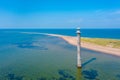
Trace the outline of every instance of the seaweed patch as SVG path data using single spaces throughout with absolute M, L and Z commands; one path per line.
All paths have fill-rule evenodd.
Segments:
M 68 79 L 71 80 L 75 80 L 75 77 L 71 75 L 68 71 L 64 70 L 59 70 L 58 72 L 61 77 L 60 76 L 59 80 L 64 80 Z
M 8 80 L 23 80 L 23 76 L 17 76 L 14 74 L 9 74 L 6 76 Z
M 120 74 L 116 75 L 116 77 L 120 79 L 120 75 L 118 75 Z
M 84 77 L 85 78 L 90 80 L 97 79 L 95 78 L 99 75 L 98 74 L 96 70 L 91 70 L 93 69 L 89 70 L 86 70 L 82 72 L 82 73 Z
M 37 80 L 48 80 L 44 77 L 40 77 L 42 78 L 38 78 Z
M 15 45 L 20 48 L 35 49 L 44 50 L 48 50 L 48 48 L 44 45 L 37 42 L 24 42 L 22 43 L 16 43 Z

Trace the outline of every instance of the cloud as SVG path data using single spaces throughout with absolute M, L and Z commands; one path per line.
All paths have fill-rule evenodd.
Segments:
M 75 25 L 79 25 L 83 27 L 84 28 L 88 27 L 90 28 L 94 26 L 95 27 L 99 27 L 103 26 L 104 27 L 108 27 L 109 29 L 109 26 L 114 27 L 114 26 L 116 27 L 120 27 L 120 15 L 117 14 L 120 14 L 120 10 L 110 10 L 112 11 L 102 10 L 101 9 L 99 10 L 87 12 L 72 12 L 66 13 L 62 12 L 50 13 L 34 13 L 23 15 L 19 15 L 7 12 L 0 12 L 0 28 L 5 28 L 3 27 L 11 28 L 15 27 L 13 28 L 52 28 L 50 27 L 58 28 L 62 28 L 60 27 L 67 28 L 72 28 L 77 26 Z
M 96 10 L 94 12 L 96 13 L 100 13 L 104 11 L 101 9 Z
M 70 19 L 72 20 L 68 20 L 67 22 L 72 23 L 80 23 L 84 20 L 82 19 Z
M 120 10 L 116 10 L 118 11 L 114 11 L 113 14 L 120 14 Z

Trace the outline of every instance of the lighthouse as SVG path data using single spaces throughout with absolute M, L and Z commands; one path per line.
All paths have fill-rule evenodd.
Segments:
M 81 45 L 80 32 L 80 28 L 77 28 L 77 33 L 76 31 L 77 35 L 77 67 L 80 68 L 82 67 L 81 62 L 81 56 L 80 58 L 81 50 L 80 49 Z

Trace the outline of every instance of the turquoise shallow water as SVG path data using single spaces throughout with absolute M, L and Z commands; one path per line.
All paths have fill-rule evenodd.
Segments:
M 77 69 L 76 64 L 76 47 L 69 44 L 65 41 L 59 38 L 55 37 L 47 36 L 43 35 L 29 34 L 24 34 L 20 32 L 22 31 L 8 31 L 4 30 L 6 31 L 1 31 L 0 34 L 1 39 L 0 40 L 0 80 L 120 80 L 120 57 L 113 56 L 98 52 L 82 48 L 81 51 L 82 62 L 83 68 L 81 69 Z

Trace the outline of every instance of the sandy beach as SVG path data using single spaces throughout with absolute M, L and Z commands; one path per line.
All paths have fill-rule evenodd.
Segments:
M 120 49 L 114 48 L 103 46 L 101 46 L 90 43 L 85 42 L 81 42 L 81 47 L 89 49 L 96 51 L 102 52 L 108 54 L 115 55 L 116 56 L 120 56 Z M 77 44 L 77 42 L 76 37 L 68 36 L 60 35 L 54 34 L 40 33 L 41 34 L 46 35 L 59 37 L 63 39 L 69 43 L 70 44 L 76 46 Z

